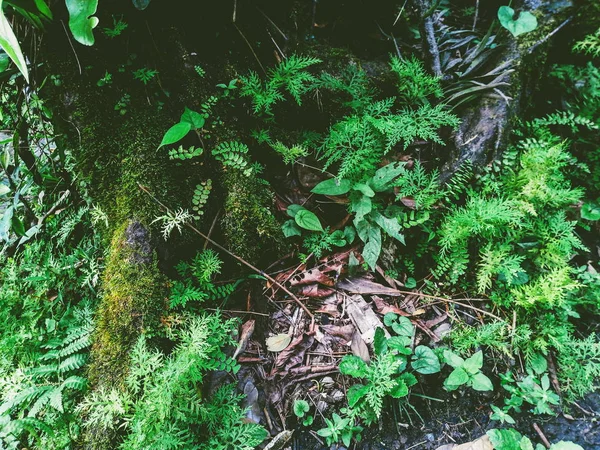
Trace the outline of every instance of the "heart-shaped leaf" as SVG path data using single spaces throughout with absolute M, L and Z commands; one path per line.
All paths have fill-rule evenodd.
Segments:
M 513 9 L 508 6 L 501 6 L 498 11 L 498 18 L 502 26 L 508 30 L 515 37 L 535 30 L 538 26 L 537 19 L 530 11 L 522 11 L 517 19 L 513 19 L 515 12 Z
M 354 355 L 346 355 L 342 360 L 339 365 L 339 369 L 342 374 L 349 375 L 356 378 L 362 378 L 366 375 L 367 371 L 367 366 L 364 361 L 360 358 Z
M 90 46 L 94 44 L 94 40 L 93 29 L 99 24 L 99 19 L 93 15 L 97 12 L 98 0 L 66 0 L 66 4 L 69 14 L 69 27 L 75 39 L 79 42 L 84 45 Z
M 186 107 L 181 117 L 180 122 L 186 122 L 190 124 L 192 129 L 200 129 L 204 126 L 205 122 L 205 118 L 201 114 Z
M 305 209 L 301 209 L 295 214 L 294 219 L 297 225 L 304 229 L 312 231 L 323 231 L 323 228 L 317 216 L 313 213 Z
M 415 352 L 412 363 L 412 368 L 416 371 L 423 374 L 431 374 L 436 373 L 440 371 L 440 363 L 438 358 L 435 354 L 429 347 L 422 345 L 415 347 Z

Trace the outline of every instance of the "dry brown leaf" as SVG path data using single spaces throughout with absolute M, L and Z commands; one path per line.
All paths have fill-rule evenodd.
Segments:
M 317 268 L 313 268 L 297 274 L 292 277 L 289 282 L 290 286 L 294 287 L 295 286 L 307 285 L 311 284 L 318 283 L 322 285 L 331 287 L 335 285 L 335 280 Z
M 368 348 L 366 344 L 358 332 L 355 332 L 352 337 L 351 347 L 353 354 L 361 358 L 364 362 L 369 363 L 370 361 L 370 357 Z
M 244 352 L 247 346 L 248 342 L 252 335 L 254 331 L 255 325 L 255 319 L 250 319 L 242 325 L 241 330 L 240 337 L 237 348 L 233 356 L 233 360 L 239 355 Z
M 303 296 L 314 298 L 322 298 L 327 297 L 335 293 L 335 289 L 327 288 L 322 287 L 317 284 L 313 284 L 315 285 L 304 286 L 300 289 L 299 293 Z
M 403 316 L 411 316 L 407 313 L 393 305 L 391 305 L 384 300 L 380 297 L 376 296 L 372 296 L 373 301 L 376 307 L 376 311 L 381 314 L 384 315 L 390 312 Z
M 393 296 L 395 297 L 405 295 L 396 289 L 387 287 L 379 283 L 374 282 L 366 278 L 360 277 L 358 278 L 350 278 L 343 280 L 338 283 L 338 288 L 343 289 L 352 294 L 371 295 L 382 295 Z

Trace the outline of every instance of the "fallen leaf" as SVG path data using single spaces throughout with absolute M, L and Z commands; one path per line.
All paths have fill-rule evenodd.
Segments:
M 317 268 L 313 268 L 297 274 L 290 279 L 289 283 L 292 287 L 296 286 L 305 285 L 316 283 L 331 287 L 335 285 L 335 280 Z
M 293 430 L 284 430 L 275 436 L 263 450 L 279 450 L 283 448 L 290 440 L 293 434 Z
M 293 340 L 284 350 L 280 352 L 275 361 L 269 377 L 270 378 L 274 377 L 282 367 L 284 369 L 279 372 L 279 375 L 283 376 L 287 375 L 289 369 L 302 363 L 306 351 L 314 344 L 314 337 L 307 334 L 302 334 Z
M 373 301 L 376 307 L 376 311 L 381 314 L 384 315 L 391 312 L 403 316 L 409 316 L 411 315 L 395 306 L 390 304 L 385 301 L 380 297 L 376 296 L 372 296 Z
M 269 337 L 266 341 L 267 350 L 273 352 L 279 352 L 285 349 L 290 344 L 291 340 L 291 336 L 286 333 L 282 333 Z
M 353 294 L 370 295 L 384 295 L 397 297 L 405 295 L 404 293 L 396 289 L 387 287 L 379 283 L 374 282 L 366 278 L 361 277 L 357 278 L 350 278 L 343 280 L 338 283 L 337 287 Z
M 484 435 L 478 439 L 470 442 L 458 445 L 449 444 L 436 448 L 436 450 L 495 450 L 491 443 L 488 436 Z
M 361 358 L 364 362 L 369 363 L 370 361 L 370 357 L 368 348 L 365 342 L 357 331 L 352 335 L 351 348 L 353 354 Z
M 299 293 L 303 296 L 314 298 L 322 298 L 327 297 L 335 293 L 335 290 L 330 288 L 323 288 L 317 284 L 313 284 L 315 285 L 303 286 Z
M 239 355 L 244 352 L 247 346 L 248 342 L 252 335 L 254 331 L 255 325 L 255 319 L 250 319 L 242 325 L 241 330 L 240 337 L 236 351 L 234 352 L 233 359 L 234 359 Z

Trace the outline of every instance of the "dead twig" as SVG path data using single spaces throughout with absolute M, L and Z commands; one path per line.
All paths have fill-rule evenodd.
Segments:
M 538 423 L 533 423 L 533 425 L 532 425 L 534 429 L 542 441 L 545 447 L 549 449 L 551 446 L 550 442 L 548 440 L 544 434 L 541 429 L 537 424 Z

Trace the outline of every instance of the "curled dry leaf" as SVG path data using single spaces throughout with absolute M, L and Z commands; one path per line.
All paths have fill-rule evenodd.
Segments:
M 233 359 L 244 352 L 248 344 L 248 342 L 252 335 L 254 331 L 255 325 L 255 319 L 250 319 L 242 325 L 241 330 L 239 342 L 235 352 L 233 356 Z
M 290 368 L 300 365 L 303 361 L 305 353 L 314 344 L 314 337 L 307 334 L 302 334 L 293 340 L 277 357 L 272 370 L 269 376 L 271 378 L 278 374 L 282 376 L 286 376 Z
M 484 435 L 478 439 L 470 442 L 459 445 L 448 444 L 437 448 L 436 450 L 493 450 L 494 448 L 491 443 L 488 436 Z
M 269 337 L 266 341 L 267 350 L 273 352 L 280 352 L 284 350 L 290 344 L 291 340 L 291 336 L 286 333 L 282 333 Z
M 299 293 L 303 296 L 314 298 L 323 298 L 328 297 L 335 293 L 335 290 L 330 288 L 323 288 L 317 284 L 313 284 L 315 285 L 303 286 Z
M 335 280 L 320 270 L 316 268 L 310 269 L 303 272 L 299 273 L 291 278 L 289 282 L 290 286 L 296 286 L 307 285 L 315 283 L 318 283 L 322 285 L 331 287 L 335 285 Z
M 374 282 L 364 277 L 360 277 L 356 278 L 349 278 L 338 283 L 338 288 L 343 289 L 353 294 L 370 295 L 384 295 L 397 297 L 404 295 L 404 294 L 396 289 L 387 287 L 379 283 Z

